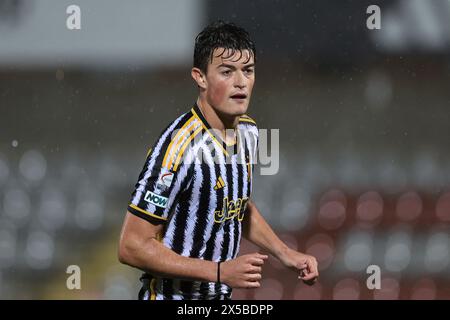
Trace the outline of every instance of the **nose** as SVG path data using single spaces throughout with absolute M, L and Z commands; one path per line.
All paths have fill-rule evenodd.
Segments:
M 242 72 L 237 72 L 237 73 L 235 81 L 235 87 L 242 89 L 246 87 L 247 85 L 247 80 L 245 76 Z

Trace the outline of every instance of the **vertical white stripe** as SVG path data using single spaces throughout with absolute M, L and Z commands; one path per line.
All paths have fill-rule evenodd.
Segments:
M 166 247 L 171 248 L 172 248 L 173 243 L 174 239 L 176 222 L 180 208 L 179 202 L 175 208 L 175 212 L 172 219 L 169 221 L 169 225 L 167 228 L 163 238 L 163 242 Z

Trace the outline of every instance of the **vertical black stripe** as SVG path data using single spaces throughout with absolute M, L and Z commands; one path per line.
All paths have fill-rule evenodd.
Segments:
M 180 281 L 180 290 L 183 297 L 183 299 L 188 300 L 192 299 L 192 291 L 194 283 L 193 281 L 181 280 Z
M 173 279 L 164 278 L 162 279 L 161 280 L 161 287 L 163 296 L 162 299 L 165 300 L 169 300 L 173 299 Z
M 184 246 L 185 229 L 187 224 L 187 220 L 189 212 L 189 202 L 192 196 L 192 185 L 190 189 L 191 192 L 184 193 L 179 197 L 177 207 L 180 210 L 176 212 L 176 219 L 172 222 L 175 223 L 174 230 L 174 236 L 171 248 L 174 251 L 178 254 L 180 254 L 183 252 Z M 183 183 L 187 183 L 188 179 L 184 179 Z
M 200 188 L 200 200 L 198 209 L 198 213 L 199 217 L 196 222 L 194 229 L 193 236 L 193 247 L 192 247 L 189 255 L 195 258 L 199 258 L 200 251 L 204 244 L 203 241 L 207 227 L 207 221 L 208 215 L 213 215 L 214 213 L 208 212 L 211 196 L 211 192 L 216 192 L 213 185 L 211 185 L 211 173 L 210 171 L 215 169 L 213 165 L 208 165 L 203 159 L 202 165 L 203 179 L 202 184 Z M 210 217 L 212 223 L 214 220 L 214 216 Z
M 231 219 L 229 220 L 225 220 L 224 223 L 224 238 L 222 250 L 220 256 L 220 261 L 226 261 L 230 244 L 230 230 L 232 223 L 233 225 L 233 220 Z M 227 175 L 226 179 L 228 187 L 228 200 L 230 201 L 234 201 L 233 194 L 233 189 L 234 181 L 232 171 L 232 164 L 230 163 L 231 164 L 226 164 L 226 175 Z

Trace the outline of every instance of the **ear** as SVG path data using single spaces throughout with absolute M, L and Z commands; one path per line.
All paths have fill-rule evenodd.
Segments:
M 194 80 L 197 84 L 199 88 L 204 89 L 206 89 L 207 85 L 206 80 L 206 75 L 198 68 L 194 67 L 191 71 L 191 75 Z

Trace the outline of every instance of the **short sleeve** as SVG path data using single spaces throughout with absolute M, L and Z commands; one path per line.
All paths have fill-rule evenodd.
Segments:
M 182 163 L 178 166 L 166 165 L 168 163 L 175 164 L 174 159 L 180 159 L 177 154 L 171 153 L 175 148 L 169 133 L 161 135 L 155 144 L 148 152 L 144 165 L 134 189 L 128 207 L 129 212 L 153 224 L 162 224 L 167 221 L 172 211 L 172 208 L 189 182 L 191 175 Z

